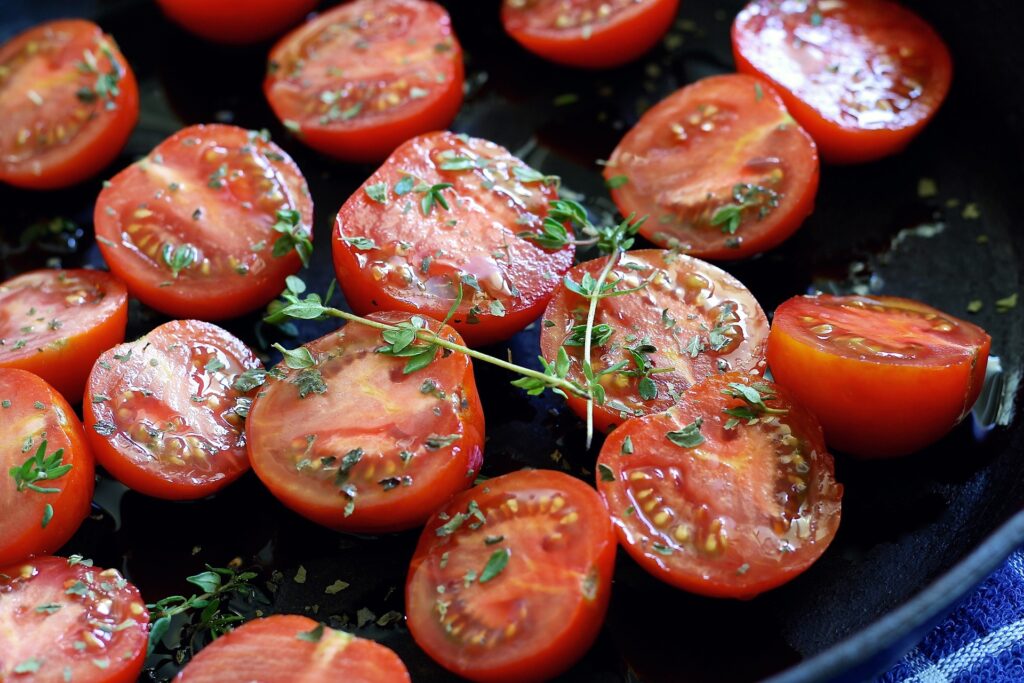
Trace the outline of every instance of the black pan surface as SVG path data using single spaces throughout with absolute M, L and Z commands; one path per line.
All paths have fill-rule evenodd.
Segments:
M 1023 238 L 1013 216 L 1024 180 L 1022 133 L 1023 94 L 1016 82 L 1024 61 L 1014 31 L 1024 19 L 1024 7 L 1011 2 L 943 3 L 911 2 L 938 29 L 952 49 L 957 70 L 951 96 L 933 124 L 903 155 L 861 167 L 824 167 L 816 212 L 794 238 L 769 254 L 724 266 L 749 286 L 767 311 L 791 295 L 815 290 L 880 292 L 916 298 L 963 317 L 969 300 L 985 302 L 973 319 L 990 331 L 1000 363 L 974 417 L 928 451 L 893 462 L 861 462 L 838 456 L 836 473 L 846 488 L 842 525 L 830 550 L 806 574 L 778 590 L 746 602 L 712 600 L 683 594 L 653 580 L 620 552 L 609 619 L 596 645 L 564 681 L 755 681 L 864 680 L 891 663 L 1024 539 L 1023 426 L 1014 417 L 1024 331 L 1023 308 L 997 313 L 993 302 L 1020 290 Z M 149 601 L 191 590 L 184 577 L 237 559 L 258 569 L 261 600 L 242 609 L 302 613 L 389 645 L 401 655 L 416 681 L 452 680 L 416 647 L 400 619 L 403 581 L 417 533 L 375 537 L 340 535 L 315 526 L 283 508 L 251 474 L 213 499 L 174 504 L 139 496 L 101 474 L 94 513 L 64 550 L 122 570 Z M 733 70 L 727 30 L 741 3 L 688 0 L 664 44 L 628 67 L 596 74 L 553 67 L 521 51 L 500 29 L 495 1 L 453 0 L 447 3 L 466 52 L 469 95 L 453 129 L 498 141 L 579 194 L 597 217 L 614 217 L 594 160 L 603 159 L 648 105 L 699 77 Z M 152 3 L 136 0 L 5 0 L 0 7 L 0 39 L 32 24 L 60 16 L 90 16 L 116 37 L 140 80 L 143 115 L 126 151 L 104 175 L 112 175 L 183 125 L 217 120 L 268 130 L 296 158 L 310 184 L 316 207 L 316 257 L 306 279 L 322 292 L 333 275 L 328 246 L 334 213 L 373 169 L 324 159 L 287 136 L 266 105 L 259 90 L 267 46 L 231 50 L 201 42 L 166 22 Z M 477 365 L 488 424 L 485 476 L 532 466 L 562 469 L 591 482 L 596 448 L 585 451 L 582 424 L 554 398 L 531 399 L 509 386 L 504 372 Z M 0 187 L 0 269 L 4 278 L 40 266 L 102 265 L 92 237 L 91 214 L 100 179 L 69 190 L 41 194 Z M 292 346 L 331 330 L 331 323 L 304 325 L 293 338 L 261 325 L 254 314 L 225 325 L 270 360 L 272 341 Z M 172 633 L 149 661 L 144 680 L 166 680 L 186 656 Z M 531 364 L 537 352 L 537 329 L 528 329 L 491 352 Z M 129 338 L 144 333 L 165 319 L 133 302 Z M 60 216 L 80 226 L 57 235 L 39 227 Z M 918 196 L 920 178 L 935 180 L 937 196 Z M 340 579 L 351 586 L 329 595 L 325 587 Z

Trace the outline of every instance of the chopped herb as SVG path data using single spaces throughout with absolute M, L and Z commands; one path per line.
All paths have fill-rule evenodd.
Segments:
M 443 436 L 434 434 L 430 434 L 424 442 L 425 447 L 429 450 L 437 450 L 451 445 L 462 438 L 461 434 L 452 434 Z
M 1018 293 L 1014 293 L 1010 295 L 995 301 L 995 308 L 998 313 L 1005 313 L 1016 307 L 1018 302 Z
M 616 175 L 607 179 L 605 183 L 609 189 L 616 189 L 628 184 L 629 180 L 628 176 L 624 175 Z
M 377 249 L 378 246 L 373 239 L 362 236 L 356 236 L 354 237 L 345 237 L 344 241 L 358 250 L 363 251 Z
M 969 313 L 977 313 L 981 311 L 983 307 L 983 301 L 976 299 L 971 301 L 967 304 L 966 309 Z
M 631 437 L 627 435 L 624 439 L 620 450 L 622 455 L 631 455 L 634 453 L 634 449 Z
M 364 189 L 365 194 L 372 200 L 378 203 L 386 204 L 388 199 L 388 182 L 380 182 L 374 184 L 365 186 Z
M 325 629 L 324 624 L 318 623 L 314 628 L 309 631 L 300 632 L 295 636 L 299 640 L 317 643 L 322 639 Z
M 598 463 L 597 467 L 601 481 L 608 482 L 615 481 L 615 476 L 614 472 L 611 467 L 602 463 Z
M 486 583 L 497 577 L 507 566 L 511 553 L 509 549 L 504 548 L 496 551 L 491 555 L 479 577 L 479 583 Z
M 161 251 L 161 256 L 163 261 L 171 270 L 174 278 L 177 278 L 180 272 L 189 268 L 193 265 L 198 257 L 198 250 L 192 244 L 186 243 L 176 247 L 170 244 L 164 244 Z
M 308 368 L 301 371 L 292 382 L 297 386 L 300 398 L 306 398 L 310 393 L 323 394 L 327 393 L 327 386 L 323 379 L 321 372 L 317 369 L 313 368 Z
M 283 209 L 276 212 L 277 221 L 273 226 L 273 230 L 281 234 L 274 243 L 272 251 L 273 257 L 279 258 L 294 250 L 298 254 L 303 265 L 308 267 L 313 251 L 313 245 L 308 231 L 303 229 L 301 213 L 293 209 Z
M 674 444 L 684 448 L 693 448 L 703 444 L 705 440 L 700 431 L 702 423 L 702 418 L 698 418 L 678 431 L 671 431 L 666 433 L 666 438 Z
M 336 594 L 348 588 L 350 585 L 349 583 L 341 580 L 337 580 L 325 588 L 325 593 L 332 595 Z

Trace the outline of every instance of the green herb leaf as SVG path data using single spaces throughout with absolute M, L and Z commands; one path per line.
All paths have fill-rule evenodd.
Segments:
M 511 551 L 505 547 L 494 552 L 490 557 L 479 576 L 479 583 L 486 583 L 497 577 L 506 567 L 510 559 Z
M 671 431 L 666 433 L 666 438 L 674 444 L 684 448 L 694 448 L 706 442 L 700 431 L 702 423 L 702 418 L 698 418 L 678 431 Z
M 299 640 L 317 643 L 322 639 L 325 629 L 324 624 L 318 623 L 314 628 L 309 631 L 300 632 L 295 636 Z
M 173 277 L 177 278 L 180 272 L 189 268 L 194 264 L 198 256 L 198 250 L 192 244 L 186 243 L 175 247 L 170 244 L 164 244 L 161 251 L 161 256 L 164 263 L 171 269 Z
M 316 365 L 316 362 L 308 348 L 304 346 L 291 350 L 285 348 L 277 342 L 271 346 L 281 352 L 286 366 L 292 369 L 301 369 L 310 368 Z
M 387 181 L 364 186 L 364 193 L 372 200 L 381 204 L 386 204 L 388 201 L 388 195 L 389 187 Z

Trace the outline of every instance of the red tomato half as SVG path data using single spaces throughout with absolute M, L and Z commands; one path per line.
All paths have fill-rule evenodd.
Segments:
M 244 417 L 249 407 L 251 391 L 234 388 L 243 372 L 261 367 L 259 362 L 245 344 L 217 326 L 202 321 L 169 321 L 134 342 L 114 347 L 102 355 L 91 370 L 83 404 L 87 437 L 100 464 L 122 483 L 146 495 L 168 499 L 196 499 L 213 493 L 240 477 L 249 467 L 245 449 Z
M 23 274 L 0 284 L 0 367 L 14 367 L 30 371 L 42 377 L 74 404 L 81 400 L 89 370 L 101 352 L 123 341 L 127 320 L 127 290 L 121 282 L 107 273 L 91 270 L 41 270 Z
M 767 0 L 754 0 L 738 15 L 731 31 L 737 70 L 765 77 L 779 88 L 792 115 L 813 136 L 825 160 L 837 163 L 854 163 L 874 160 L 900 151 L 924 128 L 946 97 L 952 77 L 952 61 L 946 45 L 926 22 L 899 4 L 885 0 L 859 0 L 855 2 Z
M 68 681 L 95 683 L 132 683 L 140 674 L 146 654 L 149 615 L 136 587 L 130 584 L 114 569 L 98 569 L 80 558 L 40 557 L 23 564 L 0 568 L 0 680 L 45 683 Z
M 603 297 L 598 304 L 593 338 L 596 342 L 591 353 L 591 364 L 596 374 L 625 361 L 622 370 L 604 375 L 600 381 L 606 392 L 605 405 L 595 405 L 595 424 L 604 432 L 631 417 L 661 412 L 678 403 L 681 392 L 706 377 L 731 370 L 757 373 L 764 367 L 764 351 L 769 321 L 750 291 L 728 273 L 697 259 L 660 250 L 637 250 L 626 253 L 609 275 L 608 282 L 617 282 L 616 291 L 642 287 L 639 291 L 619 296 Z M 583 367 L 583 345 L 589 300 L 562 285 L 545 311 L 541 335 L 542 356 L 554 363 L 560 347 L 565 347 L 571 361 L 569 378 L 586 385 Z M 607 257 L 581 263 L 570 271 L 567 278 L 579 284 L 585 273 L 596 279 L 607 262 Z M 570 407 L 585 420 L 587 402 L 572 395 L 568 400 Z
M 139 107 L 137 85 L 133 73 L 111 37 L 90 21 L 71 19 L 45 23 L 19 34 L 0 48 L 0 181 L 31 189 L 48 189 L 69 186 L 93 176 L 113 160 L 124 146 L 138 118 Z
M 335 270 L 349 305 L 361 314 L 379 310 L 402 310 L 444 319 L 463 293 L 451 323 L 473 346 L 504 340 L 537 318 L 573 261 L 574 246 L 550 251 L 519 235 L 524 232 L 539 234 L 550 202 L 559 196 L 553 180 L 536 172 L 499 145 L 480 139 L 443 132 L 417 137 L 402 145 L 344 204 L 338 214 L 333 244 Z
M 176 683 L 223 683 L 227 681 L 256 681 L 269 683 L 408 683 L 411 679 L 401 659 L 390 649 L 372 641 L 326 627 L 307 617 L 296 615 L 276 615 L 254 619 L 216 640 L 199 652 L 174 679 Z
M 621 544 L 640 565 L 658 579 L 685 590 L 714 597 L 748 598 L 791 580 L 818 559 L 834 537 L 839 524 L 842 486 L 835 482 L 833 457 L 826 451 L 821 429 L 812 415 L 794 403 L 779 387 L 740 372 L 710 378 L 688 390 L 678 405 L 666 412 L 628 421 L 608 436 L 597 462 L 598 487 L 615 524 Z M 752 392 L 764 411 L 735 396 L 741 391 Z
M 982 328 L 916 301 L 894 297 L 835 296 L 795 297 L 783 303 L 775 313 L 767 351 L 773 378 L 820 418 L 828 443 L 839 450 L 867 457 L 897 456 L 913 452 L 941 438 L 969 413 L 983 386 L 991 339 Z
M 284 288 L 284 279 L 301 268 L 300 256 L 286 244 L 288 236 L 280 230 L 293 231 L 302 241 L 311 239 L 312 203 L 304 177 L 292 160 L 263 134 L 228 125 L 210 124 L 185 128 L 158 145 L 148 156 L 117 174 L 99 195 L 95 210 L 95 229 L 100 250 L 112 272 L 126 282 L 132 295 L 151 307 L 173 316 L 217 320 L 233 317 L 263 307 Z
M 461 48 L 453 32 L 447 12 L 437 3 L 419 0 L 355 0 L 330 9 L 284 37 L 272 50 L 263 90 L 277 117 L 307 145 L 324 153 L 346 160 L 371 162 L 383 159 L 405 140 L 422 133 L 448 127 L 462 104 L 464 73 Z
M 615 542 L 609 519 L 595 490 L 566 474 L 548 470 L 525 470 L 491 479 L 451 499 L 428 523 L 421 536 L 410 567 L 406 588 L 407 624 L 416 642 L 438 663 L 461 676 L 477 681 L 523 683 L 546 680 L 568 669 L 590 647 L 601 628 L 607 608 L 615 557 Z
M 386 356 L 376 351 L 384 344 L 380 330 L 352 322 L 340 330 L 305 345 L 316 365 L 295 371 L 282 364 L 268 375 L 268 384 L 258 393 L 247 422 L 250 460 L 257 475 L 284 504 L 312 520 L 334 529 L 363 532 L 394 531 L 418 526 L 453 494 L 471 485 L 483 459 L 484 419 L 470 360 L 465 354 L 428 352 L 436 357 L 427 367 L 407 374 L 403 371 L 409 359 Z M 371 318 L 391 325 L 412 321 L 437 332 L 438 322 L 401 313 L 380 313 Z M 457 343 L 463 343 L 458 334 L 446 325 L 438 334 Z
M 570 66 L 589 68 L 606 68 L 620 65 L 636 59 L 654 46 L 670 27 L 678 9 L 679 0 L 502 0 L 502 21 L 506 31 L 526 49 L 545 59 Z
M 86 442 L 81 423 L 67 402 L 52 387 L 35 375 L 16 369 L 0 368 L 0 567 L 23 560 L 31 556 L 55 551 L 68 541 L 89 513 L 94 484 L 94 460 Z M 4 650 L 0 648 L 0 674 L 5 670 L 1 662 Z M 0 644 L 4 641 L 0 628 Z M 0 591 L 0 606 L 4 599 Z
M 639 232 L 655 243 L 704 258 L 735 259 L 770 249 L 789 237 L 812 211 L 819 178 L 819 165 L 814 141 L 789 116 L 780 97 L 766 83 L 748 76 L 733 74 L 706 78 L 681 89 L 648 111 L 620 142 L 603 171 L 615 202 L 623 215 L 648 216 Z
M 300 20 L 318 4 L 318 0 L 248 0 L 243 4 L 230 0 L 156 0 L 166 15 L 187 30 L 208 40 L 219 43 L 240 44 L 257 42 L 273 37 Z

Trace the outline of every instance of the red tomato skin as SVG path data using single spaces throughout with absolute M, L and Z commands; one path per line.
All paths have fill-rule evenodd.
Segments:
M 980 343 L 972 354 L 938 363 L 896 364 L 881 362 L 866 357 L 854 358 L 840 355 L 815 347 L 794 333 L 801 297 L 794 297 L 781 305 L 776 311 L 767 345 L 767 357 L 774 379 L 819 417 L 829 445 L 840 451 L 865 458 L 885 458 L 911 454 L 940 439 L 969 413 L 983 386 L 992 337 L 971 323 L 945 316 L 965 328 L 976 331 Z M 885 297 L 919 307 L 924 305 L 909 300 Z
M 60 410 L 68 420 L 61 430 L 65 439 L 63 464 L 72 464 L 72 469 L 53 484 L 61 489 L 61 493 L 45 494 L 44 501 L 52 505 L 56 514 L 44 529 L 39 521 L 24 529 L 8 529 L 4 522 L 4 515 L 0 515 L 0 566 L 15 563 L 36 555 L 46 554 L 55 551 L 70 539 L 90 512 L 95 478 L 95 463 L 81 423 L 66 400 L 42 379 L 24 370 L 3 367 L 0 371 L 0 390 L 6 398 L 8 389 L 17 386 L 17 396 L 22 399 L 37 394 L 43 402 L 54 406 L 49 410 Z M 9 466 L 19 465 L 33 453 L 25 452 L 11 462 Z M 16 438 L 18 447 L 24 435 L 6 434 L 12 447 Z M 13 479 L 6 477 L 3 486 L 14 486 Z M 3 431 L 3 415 L 0 413 L 0 432 Z M 58 446 L 54 445 L 46 450 L 50 455 Z
M 585 69 L 606 69 L 620 66 L 635 60 L 654 47 L 671 26 L 679 6 L 679 0 L 647 0 L 650 7 L 638 15 L 619 23 L 598 26 L 587 39 L 580 35 L 566 36 L 564 30 L 535 31 L 530 29 L 526 21 L 516 16 L 517 10 L 512 8 L 509 0 L 503 0 L 501 15 L 506 32 L 524 48 L 546 60 L 562 65 Z
M 228 0 L 222 1 L 190 0 L 156 0 L 164 13 L 173 21 L 192 33 L 212 42 L 235 45 L 259 42 L 270 38 L 299 21 L 316 7 L 318 0 L 248 0 L 243 7 Z

